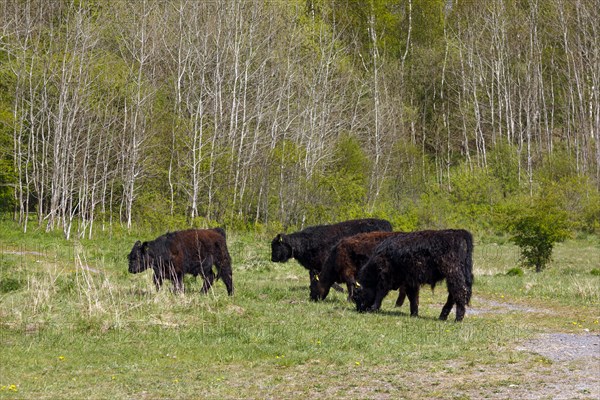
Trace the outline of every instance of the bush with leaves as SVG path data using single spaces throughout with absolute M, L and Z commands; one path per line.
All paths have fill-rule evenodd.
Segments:
M 552 196 L 546 197 L 537 196 L 528 207 L 514 208 L 506 215 L 507 221 L 507 227 L 511 235 L 510 241 L 520 247 L 522 265 L 529 267 L 534 267 L 536 272 L 542 271 L 547 265 L 551 259 L 553 249 L 555 244 L 563 241 L 570 236 L 568 214 L 556 204 Z

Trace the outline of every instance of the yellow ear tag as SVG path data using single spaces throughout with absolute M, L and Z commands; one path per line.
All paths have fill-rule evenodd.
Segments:
M 355 287 L 359 288 L 362 286 L 357 282 L 355 282 Z
M 315 280 L 318 281 L 319 281 L 319 279 L 318 275 L 315 275 Z

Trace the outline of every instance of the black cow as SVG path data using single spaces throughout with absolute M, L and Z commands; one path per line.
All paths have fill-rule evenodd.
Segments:
M 288 235 L 282 234 L 278 234 L 272 241 L 271 245 L 272 253 L 271 260 L 274 262 L 285 262 L 294 257 L 301 265 L 309 271 L 310 278 L 311 282 L 321 269 L 332 246 L 336 244 L 342 238 L 365 232 L 378 231 L 392 231 L 392 226 L 388 221 L 381 219 L 356 219 L 329 225 L 320 225 L 308 227 L 300 231 Z
M 226 286 L 229 295 L 233 294 L 233 285 L 231 259 L 227 248 L 225 232 L 221 227 L 212 229 L 192 229 L 168 233 L 148 242 L 136 241 L 128 257 L 130 273 L 139 273 L 151 267 L 154 271 L 154 280 L 157 290 L 161 287 L 164 278 L 172 281 L 176 292 L 183 291 L 183 275 L 187 273 L 196 276 L 200 275 L 204 280 L 202 292 L 206 293 L 211 287 L 215 279 L 222 278 Z M 216 268 L 217 274 L 212 271 L 213 264 Z
M 341 239 L 331 250 L 320 273 L 311 281 L 310 289 L 310 297 L 312 301 L 324 300 L 327 296 L 331 287 L 335 283 L 346 283 L 348 291 L 348 300 L 352 300 L 353 291 L 356 285 L 356 278 L 361 266 L 368 261 L 376 247 L 387 238 L 397 235 L 404 235 L 404 233 L 398 232 L 377 231 L 373 232 L 362 233 Z M 403 288 L 400 288 L 400 293 L 395 306 L 399 307 L 404 303 L 405 295 Z
M 464 318 L 465 306 L 469 304 L 472 292 L 473 277 L 472 266 L 473 238 L 467 230 L 443 230 L 439 231 L 419 231 L 391 237 L 382 242 L 376 249 L 373 255 L 361 269 L 358 278 L 359 287 L 355 288 L 353 299 L 359 312 L 379 310 L 383 299 L 390 290 L 404 286 L 410 303 L 411 316 L 418 316 L 419 289 L 421 285 L 429 284 L 433 289 L 437 283 L 445 279 L 449 294 L 439 318 L 446 320 L 454 304 L 456 304 L 456 321 L 460 321 Z

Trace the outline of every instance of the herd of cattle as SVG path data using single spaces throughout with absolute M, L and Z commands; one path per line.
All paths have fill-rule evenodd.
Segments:
M 337 283 L 345 283 L 348 291 L 348 299 L 354 302 L 359 312 L 378 310 L 385 296 L 392 290 L 400 291 L 395 305 L 400 307 L 408 296 L 411 316 L 418 316 L 419 290 L 422 285 L 435 285 L 445 279 L 448 291 L 448 297 L 439 318 L 446 321 L 453 306 L 456 305 L 456 321 L 461 321 L 471 297 L 473 280 L 472 265 L 473 239 L 467 230 L 432 230 L 409 232 L 393 232 L 390 222 L 380 219 L 358 219 L 335 224 L 313 226 L 291 234 L 278 234 L 271 243 L 271 261 L 284 262 L 292 258 L 308 270 L 310 278 L 310 298 L 316 301 L 325 299 L 332 287 L 340 289 Z M 210 290 L 215 279 L 222 279 L 230 296 L 234 293 L 231 258 L 227 248 L 225 231 L 220 228 L 208 229 L 192 229 L 168 233 L 148 242 L 136 242 L 128 257 L 130 273 L 138 273 L 152 267 L 154 273 L 153 280 L 158 290 L 164 279 L 172 280 L 175 291 L 183 291 L 183 274 L 200 275 L 203 279 L 202 292 Z

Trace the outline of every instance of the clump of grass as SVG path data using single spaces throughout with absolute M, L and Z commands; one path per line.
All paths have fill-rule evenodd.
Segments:
M 524 275 L 524 272 L 522 268 L 518 267 L 514 267 L 507 271 L 506 274 L 508 276 L 518 276 L 520 277 Z
M 22 281 L 20 279 L 16 278 L 9 277 L 5 277 L 1 279 L 0 280 L 0 293 L 7 293 L 21 289 L 24 285 Z
M 594 268 L 590 271 L 591 275 L 596 276 L 600 276 L 600 269 L 598 268 Z

